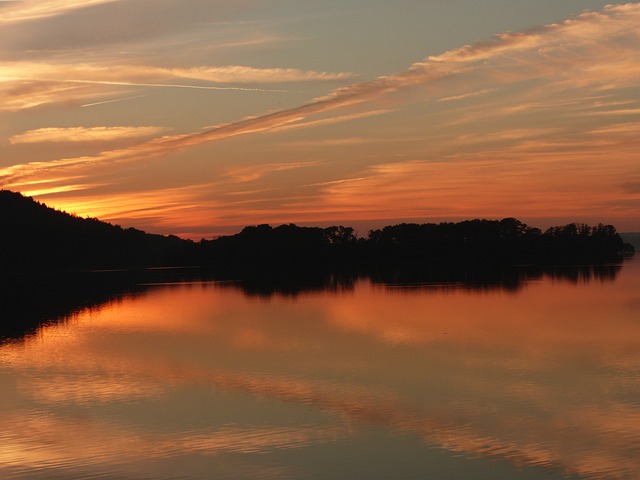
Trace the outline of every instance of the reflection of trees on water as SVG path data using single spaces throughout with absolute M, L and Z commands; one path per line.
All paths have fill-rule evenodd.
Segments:
M 539 281 L 546 278 L 576 284 L 581 283 L 614 281 L 621 269 L 623 264 L 609 264 L 607 265 L 588 265 L 553 267 L 530 266 L 469 268 L 461 265 L 448 267 L 408 268 L 399 269 L 395 268 L 325 273 L 317 272 L 294 276 L 271 275 L 267 272 L 257 273 L 240 279 L 239 283 L 232 284 L 233 288 L 241 288 L 247 295 L 268 297 L 274 295 L 294 296 L 313 291 L 347 291 L 353 289 L 357 281 L 364 280 L 391 288 L 404 287 L 408 289 L 436 290 L 499 291 L 517 292 L 533 281 Z
M 61 321 L 86 308 L 97 308 L 126 296 L 140 294 L 144 291 L 144 287 L 140 286 L 131 278 L 111 272 L 31 272 L 22 274 L 0 274 L 0 300 L 2 307 L 0 330 L 0 340 L 15 339 L 34 332 L 43 324 Z
M 449 290 L 463 290 L 479 292 L 501 291 L 518 292 L 530 282 L 547 278 L 574 284 L 613 281 L 621 270 L 621 264 L 551 267 L 531 266 L 472 268 L 461 266 L 418 268 L 387 268 L 333 271 L 319 269 L 282 272 L 263 270 L 246 271 L 232 275 L 205 269 L 162 269 L 58 273 L 16 274 L 0 276 L 0 300 L 3 306 L 0 327 L 0 340 L 15 339 L 34 332 L 43 324 L 65 320 L 84 308 L 97 308 L 126 297 L 141 295 L 154 285 L 219 280 L 232 280 L 218 283 L 218 288 L 240 289 L 247 296 L 268 298 L 274 296 L 296 297 L 301 294 L 316 292 L 341 292 L 353 290 L 358 281 L 367 281 L 390 288 L 401 288 L 423 292 Z
M 548 267 L 545 274 L 551 278 L 561 280 L 568 281 L 575 284 L 580 283 L 588 283 L 592 281 L 605 282 L 615 280 L 622 267 L 622 264 L 610 264 L 606 265 L 584 265 L 569 267 Z
M 605 265 L 583 265 L 554 267 L 530 266 L 472 268 L 461 266 L 450 268 L 431 268 L 427 270 L 413 270 L 407 269 L 401 270 L 379 271 L 372 275 L 374 282 L 390 285 L 422 286 L 426 288 L 455 289 L 482 291 L 502 290 L 516 292 L 523 288 L 530 282 L 550 278 L 556 281 L 564 281 L 574 284 L 594 281 L 605 282 L 614 280 L 622 268 L 622 264 L 609 264 Z
M 282 296 L 295 297 L 303 293 L 316 292 L 339 292 L 352 290 L 359 279 L 365 278 L 363 276 L 352 272 L 333 273 L 311 272 L 303 275 L 285 275 L 262 273 L 257 273 L 237 278 L 238 281 L 226 285 L 232 288 L 240 288 L 247 296 L 269 297 L 277 295 Z
M 400 270 L 378 273 L 373 276 L 374 281 L 387 284 L 410 284 L 470 290 L 500 290 L 517 291 L 523 288 L 530 282 L 550 278 L 557 281 L 564 281 L 574 284 L 595 281 L 605 282 L 614 280 L 622 268 L 622 264 L 610 264 L 606 265 L 580 265 L 544 267 L 532 265 L 512 267 L 484 268 L 470 268 L 462 266 L 450 269 L 438 268 L 432 268 L 428 270 Z
M 149 234 L 135 229 L 125 229 L 93 219 L 84 219 L 51 209 L 17 193 L 0 190 L 0 217 L 6 226 L 0 239 L 0 300 L 4 306 L 0 323 L 0 338 L 19 337 L 42 323 L 65 317 L 82 308 L 101 305 L 123 295 L 143 292 L 149 283 L 231 279 L 248 295 L 268 297 L 274 295 L 294 296 L 308 291 L 342 291 L 352 289 L 359 279 L 366 278 L 377 284 L 431 288 L 518 291 L 529 281 L 547 277 L 575 283 L 612 280 L 620 269 L 620 265 L 596 266 L 605 262 L 617 262 L 633 252 L 611 225 L 571 224 L 550 228 L 544 232 L 512 218 L 497 220 L 472 220 L 455 223 L 394 225 L 371 231 L 366 238 L 359 238 L 352 227 L 334 226 L 325 228 L 282 225 L 274 228 L 268 225 L 248 226 L 235 235 L 197 242 Z M 137 268 L 125 271 L 62 273 L 58 270 L 99 268 Z M 210 268 L 143 270 L 151 265 L 206 265 Z M 588 266 L 546 268 L 539 265 L 568 265 L 582 263 Z M 538 265 L 527 267 L 510 267 L 522 264 Z

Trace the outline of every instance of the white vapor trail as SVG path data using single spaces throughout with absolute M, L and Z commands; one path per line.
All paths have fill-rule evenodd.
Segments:
M 114 99 L 103 101 L 84 104 L 79 107 L 83 108 L 97 106 L 107 104 L 125 101 L 141 98 L 147 97 L 147 95 L 138 95 L 134 96 L 126 97 L 122 98 Z

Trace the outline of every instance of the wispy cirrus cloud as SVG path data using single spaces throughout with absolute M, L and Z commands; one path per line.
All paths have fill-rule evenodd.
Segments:
M 101 101 L 97 101 L 84 104 L 79 107 L 84 108 L 115 103 L 121 102 L 129 100 L 137 99 L 146 97 L 146 95 L 136 95 L 132 96 L 110 99 Z
M 60 15 L 71 11 L 98 5 L 123 1 L 121 0 L 21 0 L 13 2 L 7 2 L 7 5 L 3 5 L 2 12 L 2 16 L 0 16 L 0 24 L 9 24 L 35 20 Z
M 637 171 L 639 139 L 621 138 L 618 143 L 595 138 L 578 146 L 568 142 L 547 140 L 543 138 L 523 137 L 511 148 L 474 146 L 474 152 L 469 154 L 456 154 L 456 158 L 426 159 L 382 163 L 367 168 L 358 176 L 318 185 L 322 192 L 314 206 L 329 218 L 339 218 L 355 211 L 364 219 L 393 218 L 399 210 L 408 218 L 469 218 L 477 215 L 477 208 L 481 203 L 485 217 L 500 218 L 511 216 L 537 222 L 541 218 L 557 218 L 560 223 L 580 218 L 593 223 L 605 217 L 615 204 L 616 213 L 626 217 L 633 217 L 638 207 L 638 198 L 629 197 L 619 185 L 619 178 L 629 178 L 629 172 Z M 585 189 L 597 177 L 600 191 L 585 196 Z M 610 161 L 612 150 L 617 154 L 616 163 Z M 455 174 L 450 173 L 455 163 Z
M 227 172 L 227 176 L 235 182 L 250 182 L 262 177 L 270 173 L 315 166 L 319 162 L 299 162 L 297 163 L 291 162 L 281 163 L 244 167 L 233 168 Z
M 0 94 L 7 100 L 0 105 L 0 110 L 17 111 L 47 104 L 74 101 L 83 101 L 101 93 L 95 91 L 95 86 L 121 87 L 183 88 L 187 89 L 286 92 L 281 88 L 268 88 L 257 85 L 311 82 L 343 82 L 355 76 L 347 72 L 327 72 L 304 70 L 293 68 L 258 68 L 246 66 L 202 66 L 186 68 L 165 68 L 152 66 L 99 64 L 76 64 L 33 62 L 3 62 L 0 74 Z M 87 103 L 99 104 L 99 101 Z
M 444 102 L 460 100 L 465 99 L 486 95 L 496 90 L 493 89 L 484 89 L 479 91 L 466 93 L 447 97 L 443 97 L 438 100 L 440 102 Z
M 598 135 L 615 135 L 619 134 L 633 136 L 636 138 L 640 132 L 640 122 L 631 122 L 627 123 L 622 123 L 614 124 L 594 129 L 590 133 Z
M 0 111 L 16 112 L 50 104 L 88 101 L 95 98 L 96 92 L 88 85 L 68 83 L 62 83 L 43 78 L 37 81 L 13 79 L 7 79 L 0 74 L 0 107 Z
M 632 46 L 640 39 L 640 35 L 635 27 L 640 16 L 638 3 L 608 7 L 601 12 L 590 12 L 560 24 L 550 25 L 528 33 L 498 35 L 494 41 L 476 44 L 429 57 L 424 61 L 416 63 L 404 72 L 336 90 L 332 94 L 301 107 L 313 113 L 316 109 L 337 108 L 350 104 L 362 102 L 377 96 L 448 77 L 458 84 L 457 90 L 469 90 L 463 87 L 471 83 L 502 85 L 525 79 L 557 75 L 556 82 L 599 82 L 610 88 L 614 84 L 636 80 L 640 71 L 637 50 Z M 38 80 L 50 78 L 71 82 L 101 83 L 115 85 L 149 84 L 152 79 L 180 78 L 221 83 L 267 83 L 313 81 L 343 81 L 353 77 L 351 73 L 340 72 L 334 73 L 282 68 L 256 68 L 244 66 L 202 66 L 186 68 L 163 68 L 150 66 L 76 65 L 64 65 L 21 62 L 4 63 L 1 80 Z M 496 86 L 475 91 L 465 91 L 443 96 L 442 101 L 484 94 L 493 90 Z M 569 74 L 577 69 L 583 74 L 575 77 Z M 177 86 L 157 82 L 158 86 Z
M 144 137 L 151 137 L 160 133 L 167 129 L 163 127 L 149 126 L 138 127 L 124 126 L 112 126 L 110 127 L 103 126 L 99 127 L 80 127 L 58 128 L 43 128 L 32 130 L 10 137 L 9 142 L 13 144 L 48 143 L 81 143 L 106 142 L 126 140 Z
M 140 65 L 114 65 L 108 62 L 103 64 L 76 64 L 33 62 L 4 62 L 0 79 L 7 80 L 32 80 L 53 79 L 57 81 L 97 82 L 114 83 L 122 82 L 131 83 L 147 83 L 165 78 L 199 80 L 215 83 L 280 83 L 322 81 L 343 81 L 353 78 L 354 74 L 346 72 L 324 72 L 291 68 L 261 68 L 239 65 L 215 66 L 197 66 L 185 68 L 169 68 Z
M 357 113 L 318 119 L 314 120 L 306 121 L 299 120 L 294 123 L 288 123 L 279 127 L 272 128 L 272 131 L 279 132 L 296 129 L 330 125 L 336 123 L 351 121 L 379 115 L 382 115 L 391 111 L 390 109 L 380 109 L 371 111 L 357 112 Z
M 621 87 L 636 82 L 638 77 L 633 75 L 611 76 L 611 70 L 624 65 L 624 71 L 634 73 L 640 69 L 640 51 L 635 47 L 640 41 L 640 30 L 636 28 L 640 20 L 640 3 L 606 7 L 603 11 L 586 13 L 566 22 L 546 26 L 528 33 L 498 35 L 494 41 L 481 43 L 446 52 L 414 64 L 403 72 L 340 88 L 327 95 L 297 107 L 210 128 L 205 131 L 155 140 L 143 146 L 135 147 L 131 154 L 160 149 L 177 149 L 242 134 L 260 132 L 302 121 L 312 116 L 379 99 L 403 90 L 418 87 L 432 89 L 434 98 L 449 98 L 539 78 L 547 79 L 547 83 L 578 81 L 584 82 L 585 71 L 591 74 L 589 82 Z M 75 67 L 76 77 L 84 72 L 100 72 L 106 75 L 105 81 L 115 81 L 122 78 L 127 71 L 135 78 L 154 72 L 171 72 L 172 70 L 137 68 L 109 71 L 108 68 Z M 178 75 L 208 76 L 217 70 L 197 69 L 173 70 Z M 238 75 L 243 69 L 232 68 L 223 75 Z M 48 69 L 48 66 L 34 65 L 35 69 Z M 268 77 L 270 73 L 262 72 L 258 76 Z
M 257 68 L 246 66 L 224 66 L 222 67 L 195 67 L 183 69 L 151 69 L 151 73 L 156 72 L 160 74 L 168 73 L 180 78 L 186 78 L 203 80 L 220 83 L 276 83 L 322 81 L 341 81 L 353 78 L 354 74 L 346 72 L 329 72 L 307 71 L 294 68 Z

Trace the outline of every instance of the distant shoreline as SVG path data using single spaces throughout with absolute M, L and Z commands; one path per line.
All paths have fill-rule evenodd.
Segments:
M 635 250 L 636 251 L 640 250 L 640 232 L 621 232 L 620 235 L 624 242 L 629 244 L 633 246 Z
M 498 220 L 475 219 L 463 221 L 419 224 L 405 223 L 370 231 L 367 237 L 358 237 L 352 227 L 339 225 L 328 227 L 302 227 L 289 223 L 275 227 L 265 224 L 246 227 L 237 234 L 196 242 L 172 236 L 155 235 L 131 228 L 124 228 L 91 218 L 82 218 L 52 209 L 18 193 L 0 190 L 0 220 L 4 227 L 0 242 L 0 270 L 67 270 L 186 266 L 204 266 L 228 272 L 264 271 L 269 272 L 292 272 L 314 269 L 325 271 L 340 271 L 354 269 L 402 268 L 415 270 L 465 265 L 483 267 L 530 264 L 535 265 L 597 264 L 620 261 L 635 252 L 633 245 L 625 241 L 612 225 L 598 224 L 593 226 L 574 223 L 549 228 L 545 231 L 529 226 L 514 218 Z

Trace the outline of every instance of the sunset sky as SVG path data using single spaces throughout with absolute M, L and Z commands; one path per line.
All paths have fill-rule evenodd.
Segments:
M 0 187 L 26 194 L 58 209 L 152 232 L 198 238 L 233 232 L 251 224 L 352 225 L 363 235 L 370 228 L 405 221 L 434 222 L 468 219 L 514 217 L 539 228 L 572 222 L 612 223 L 621 231 L 640 231 L 640 3 L 579 0 L 174 0 L 0 0 Z

